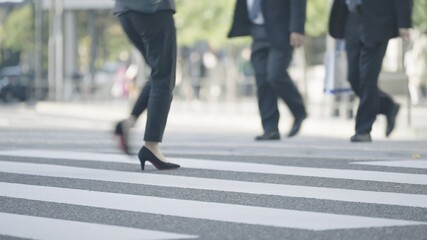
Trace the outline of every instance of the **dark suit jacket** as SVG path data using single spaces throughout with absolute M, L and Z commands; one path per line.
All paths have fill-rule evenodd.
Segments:
M 411 17 L 412 11 L 412 0 L 364 0 L 361 5 L 362 19 L 362 29 L 366 41 L 373 42 L 382 42 L 398 36 L 398 28 L 410 28 L 412 25 Z M 331 11 L 329 22 L 329 32 L 332 37 L 340 39 L 344 38 L 346 27 L 346 20 L 349 13 L 345 0 L 334 0 Z
M 265 20 L 264 25 L 269 39 L 272 45 L 276 47 L 282 48 L 287 45 L 289 45 L 289 34 L 292 32 L 296 32 L 304 34 L 304 30 L 306 11 L 306 0 L 263 0 L 262 5 L 262 12 Z M 233 37 L 246 36 L 250 35 L 250 29 L 252 24 L 248 17 L 247 0 L 237 0 L 234 15 L 233 23 L 230 31 L 228 37 Z

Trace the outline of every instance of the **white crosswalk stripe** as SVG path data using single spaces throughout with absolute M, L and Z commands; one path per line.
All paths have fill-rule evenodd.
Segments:
M 395 167 L 409 168 L 422 169 L 427 169 L 427 161 L 425 160 L 406 160 L 404 161 L 380 161 L 360 162 L 353 162 L 353 164 L 366 165 L 378 166 Z
M 353 202 L 358 202 L 395 205 L 414 207 L 423 207 L 427 208 L 427 195 L 375 192 L 367 191 L 327 188 L 299 186 L 276 184 L 258 183 L 238 181 L 211 179 L 177 176 L 162 175 L 143 173 L 145 174 L 106 170 L 88 169 L 83 168 L 52 165 L 24 163 L 0 162 L 0 172 L 7 172 L 11 173 L 52 177 L 61 177 L 77 179 L 94 180 L 102 181 L 140 184 L 158 186 L 221 191 L 255 194 L 298 197 Z
M 59 163 L 77 161 L 84 165 L 92 162 L 109 163 L 125 163 L 139 165 L 137 158 L 114 154 L 40 150 L 15 150 L 11 151 L 0 151 L 0 173 L 24 175 L 30 177 L 41 177 L 75 179 L 82 181 L 99 181 L 107 184 L 112 182 L 144 186 L 165 187 L 173 188 L 260 195 L 346 202 L 350 204 L 364 203 L 427 209 L 427 195 L 379 191 L 361 191 L 363 190 L 254 182 L 185 176 L 178 176 L 164 172 L 160 174 L 97 169 L 85 167 L 55 165 L 52 161 Z M 350 214 L 338 214 L 327 212 L 308 211 L 203 201 L 189 200 L 89 190 L 26 184 L 0 181 L 0 197 L 71 205 L 148 214 L 156 214 L 168 217 L 178 217 L 193 219 L 282 228 L 317 231 L 410 226 L 425 226 L 427 222 L 404 219 L 388 219 L 383 217 L 361 216 Z M 88 239 L 103 232 L 111 233 L 107 239 L 116 239 L 119 235 L 128 240 L 137 234 L 140 238 L 134 239 L 188 239 L 198 237 L 191 233 L 180 234 L 93 223 L 81 222 L 34 216 L 5 213 L 0 213 L 0 226 L 11 226 L 6 228 L 0 228 L 0 235 L 44 240 L 57 239 L 65 228 L 71 228 L 76 235 L 71 234 L 64 239 Z M 413 185 L 427 185 L 427 175 L 410 173 L 341 169 L 285 166 L 269 164 L 180 158 L 173 158 L 169 160 L 181 164 L 183 169 L 212 170 L 223 172 L 270 174 L 285 177 L 297 176 L 311 178 L 339 179 Z M 423 169 L 423 162 L 413 162 L 391 163 L 383 161 L 381 162 L 355 162 L 359 164 Z M 28 158 L 28 162 L 16 162 L 9 158 L 2 158 L 2 156 Z M 50 235 L 42 230 L 46 226 L 55 226 L 56 231 Z M 50 159 L 49 163 L 32 163 L 33 158 Z M 17 222 L 25 226 L 34 226 L 24 232 Z
M 354 228 L 361 228 L 395 226 L 416 225 L 424 223 L 419 222 L 382 219 L 373 218 L 309 212 L 267 208 L 203 202 L 140 196 L 79 190 L 75 190 L 59 188 L 34 186 L 18 184 L 0 183 L 1 196 L 36 200 L 43 201 L 87 206 L 121 210 L 193 218 L 210 220 L 271 226 L 312 230 L 328 230 Z M 166 208 L 164 206 L 174 206 Z
M 317 177 L 356 180 L 400 183 L 407 184 L 416 184 L 427 185 L 427 175 L 417 174 L 394 173 L 373 171 L 350 170 L 318 168 L 279 166 L 277 165 L 262 164 L 235 162 L 222 161 L 218 165 L 218 161 L 176 158 L 170 158 L 170 160 L 179 163 L 186 168 L 226 171 L 257 173 L 287 175 L 313 177 Z M 36 157 L 59 159 L 66 159 L 84 161 L 90 160 L 122 163 L 130 160 L 137 163 L 137 158 L 127 156 L 110 154 L 84 153 L 80 153 L 60 151 L 57 152 L 53 151 L 27 150 L 28 151 L 8 151 L 0 152 L 0 155 L 9 156 Z
M 138 229 L 97 224 L 46 218 L 20 215 L 4 213 L 0 213 L 0 234 L 3 235 L 40 240 L 56 240 L 60 239 L 65 240 L 91 240 L 99 238 L 101 235 L 103 240 L 115 240 L 119 239 L 136 240 L 144 239 L 159 240 L 185 239 L 196 238 L 196 236 L 175 234 L 162 232 Z

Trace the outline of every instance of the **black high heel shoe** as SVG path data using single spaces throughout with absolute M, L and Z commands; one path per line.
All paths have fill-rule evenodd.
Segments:
M 118 145 L 121 150 L 126 154 L 130 155 L 128 140 L 129 129 L 126 125 L 124 121 L 121 121 L 117 123 L 115 127 L 114 134 L 117 138 L 118 137 L 119 142 Z
M 138 157 L 141 163 L 141 170 L 144 170 L 145 166 L 145 162 L 148 161 L 152 163 L 156 169 L 161 170 L 176 169 L 180 167 L 181 166 L 177 164 L 164 162 L 157 158 L 149 149 L 144 146 L 141 149 L 139 152 Z

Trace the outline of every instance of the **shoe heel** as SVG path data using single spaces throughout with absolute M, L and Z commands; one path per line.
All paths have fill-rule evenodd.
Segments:
M 167 162 L 164 162 L 157 158 L 149 149 L 144 146 L 140 151 L 138 155 L 138 157 L 141 163 L 141 170 L 144 170 L 145 166 L 145 162 L 148 161 L 157 169 L 160 170 L 164 170 L 180 168 L 180 165 Z
M 145 161 L 141 161 L 141 170 L 144 171 L 145 169 Z

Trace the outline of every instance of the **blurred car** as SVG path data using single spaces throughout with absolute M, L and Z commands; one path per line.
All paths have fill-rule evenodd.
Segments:
M 28 77 L 22 74 L 21 68 L 18 66 L 12 66 L 10 67 L 5 67 L 0 70 L 0 98 L 3 102 L 22 101 L 26 101 L 28 97 L 28 92 L 29 88 L 28 83 Z

